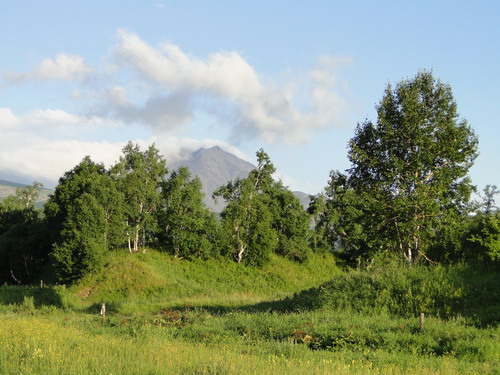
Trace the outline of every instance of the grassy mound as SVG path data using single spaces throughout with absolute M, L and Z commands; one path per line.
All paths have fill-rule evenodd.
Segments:
M 219 259 L 199 260 L 190 261 L 176 258 L 154 251 L 149 251 L 145 254 L 113 253 L 108 264 L 101 272 L 88 276 L 75 285 L 69 288 L 62 286 L 47 286 L 42 288 L 30 286 L 4 286 L 0 288 L 0 305 L 21 304 L 28 298 L 32 299 L 35 306 L 49 305 L 80 310 L 94 310 L 105 301 L 109 311 L 128 313 L 147 313 L 167 307 L 192 306 L 211 306 L 215 308 L 236 308 L 248 306 L 264 301 L 281 299 L 294 293 L 323 283 L 339 272 L 333 257 L 329 255 L 313 254 L 307 262 L 300 264 L 275 256 L 270 263 L 262 268 L 253 268 Z

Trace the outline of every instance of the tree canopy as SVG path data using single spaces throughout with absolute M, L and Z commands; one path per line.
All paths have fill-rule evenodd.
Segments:
M 202 183 L 198 177 L 192 178 L 189 171 L 186 167 L 182 167 L 172 173 L 168 180 L 164 183 L 161 194 L 162 198 L 161 208 L 158 214 L 159 229 L 158 233 L 161 248 L 178 257 L 189 258 L 207 258 L 219 253 L 218 247 L 221 243 L 221 235 L 219 225 L 213 212 L 206 208 L 203 202 Z
M 377 123 L 367 120 L 357 126 L 354 137 L 350 140 L 348 156 L 352 166 L 344 173 L 333 172 L 326 192 L 330 209 L 327 221 L 333 235 L 330 240 L 332 247 L 337 240 L 346 250 L 356 256 L 365 256 L 384 250 L 400 253 L 411 264 L 418 255 L 423 255 L 444 226 L 456 220 L 458 215 L 463 214 L 473 188 L 467 173 L 477 155 L 477 138 L 466 120 L 460 119 L 450 86 L 435 79 L 430 71 L 421 71 L 414 78 L 401 81 L 394 87 L 388 85 L 377 108 Z
M 261 265 L 267 261 L 270 253 L 274 252 L 283 256 L 298 260 L 306 260 L 308 249 L 307 239 L 309 231 L 309 216 L 301 205 L 299 200 L 280 182 L 275 181 L 272 176 L 275 171 L 275 167 L 266 153 L 261 149 L 256 153 L 257 159 L 257 167 L 249 173 L 248 178 L 231 181 L 214 192 L 214 197 L 222 197 L 229 203 L 222 213 L 222 224 L 230 237 L 229 254 L 238 262 L 255 265 Z

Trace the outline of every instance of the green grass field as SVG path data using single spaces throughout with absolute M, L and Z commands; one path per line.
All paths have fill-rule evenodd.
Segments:
M 60 286 L 0 287 L 0 374 L 409 374 L 499 374 L 500 364 L 499 294 L 500 276 L 496 270 L 464 265 L 428 268 L 423 267 L 405 268 L 391 263 L 365 271 L 340 271 L 331 255 L 316 255 L 306 264 L 298 264 L 278 258 L 261 270 L 215 260 L 189 262 L 152 251 L 145 254 L 114 254 L 105 271 L 87 278 L 71 288 Z M 424 330 L 420 329 L 418 312 L 425 309 L 426 316 Z M 102 302 L 106 303 L 107 315 L 105 320 L 98 314 Z

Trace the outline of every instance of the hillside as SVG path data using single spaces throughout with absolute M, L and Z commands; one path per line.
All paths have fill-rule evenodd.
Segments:
M 70 289 L 75 299 L 73 303 L 87 305 L 106 301 L 111 303 L 122 312 L 134 311 L 139 305 L 141 309 L 156 310 L 161 306 L 203 305 L 238 306 L 250 305 L 271 299 L 286 297 L 302 290 L 316 286 L 330 279 L 340 271 L 336 265 L 333 256 L 313 254 L 307 262 L 301 264 L 275 256 L 269 264 L 261 268 L 253 268 L 232 262 L 214 259 L 188 261 L 155 251 L 149 251 L 145 254 L 115 253 L 106 268 L 98 274 L 89 276 Z
M 15 195 L 16 189 L 19 187 L 23 187 L 27 184 L 22 184 L 1 179 L 0 180 L 0 201 L 11 195 Z M 49 196 L 53 191 L 52 189 L 43 188 L 40 192 L 38 199 L 35 202 L 36 207 L 40 207 L 47 201 Z

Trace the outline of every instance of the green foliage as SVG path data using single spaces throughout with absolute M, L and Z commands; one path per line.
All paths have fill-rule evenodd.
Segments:
M 170 177 L 165 183 L 162 190 L 162 209 L 158 212 L 160 246 L 164 249 L 177 257 L 206 259 L 217 254 L 221 245 L 221 229 L 213 213 L 204 206 L 201 181 L 197 178 L 192 179 L 187 168 L 182 167 L 177 171 L 173 172 Z
M 105 167 L 101 164 L 96 164 L 87 155 L 82 161 L 71 170 L 65 173 L 59 180 L 54 192 L 49 198 L 48 202 L 44 205 L 44 212 L 47 219 L 53 232 L 52 234 L 54 241 L 58 241 L 58 235 L 61 231 L 64 223 L 68 217 L 68 213 L 74 201 L 85 193 L 93 194 L 93 192 L 99 189 L 103 178 L 106 178 L 107 173 Z
M 272 177 L 275 168 L 267 154 L 261 149 L 256 153 L 258 162 L 257 168 L 251 171 L 246 179 L 239 179 L 228 183 L 214 192 L 214 197 L 222 197 L 229 203 L 221 215 L 223 228 L 230 236 L 231 243 L 228 252 L 238 263 L 242 262 L 249 265 L 262 265 L 266 263 L 273 252 L 291 259 L 303 261 L 307 258 L 309 251 L 308 243 L 309 225 L 309 215 L 305 212 L 297 198 L 279 182 L 275 182 Z
M 237 200 L 230 201 L 224 210 L 221 215 L 223 228 L 230 236 L 231 242 L 228 249 L 228 255 L 239 263 L 244 263 L 248 265 L 263 265 L 269 260 L 269 256 L 275 247 L 277 242 L 276 236 L 271 227 L 272 221 L 271 215 L 267 207 L 262 200 L 261 196 L 257 195 L 252 184 L 247 180 L 243 180 L 239 187 L 239 195 Z
M 472 233 L 469 239 L 473 242 L 479 244 L 484 252 L 491 261 L 497 264 L 500 264 L 500 211 L 493 212 L 495 213 L 486 214 L 480 218 L 479 224 L 475 232 Z
M 500 318 L 500 275 L 496 270 L 483 266 L 462 264 L 432 267 L 420 265 L 409 267 L 394 261 L 383 260 L 379 264 L 375 263 L 371 268 L 362 270 L 353 270 L 336 276 L 330 281 L 320 286 L 296 295 L 293 299 L 285 301 L 284 305 L 299 308 L 346 310 L 358 313 L 375 314 L 387 313 L 404 317 L 418 316 L 420 312 L 444 319 L 462 316 L 468 318 L 470 322 L 480 325 L 497 324 Z
M 339 273 L 335 278 L 341 285 L 329 283 L 317 289 L 332 298 L 345 300 L 344 304 L 333 303 L 311 311 L 278 312 L 270 300 L 321 282 L 317 271 L 332 263 L 331 256 L 310 255 L 314 264 L 292 262 L 276 256 L 277 264 L 270 268 L 251 268 L 235 263 L 212 259 L 208 260 L 181 261 L 163 253 L 149 251 L 145 254 L 114 254 L 108 272 L 88 276 L 70 289 L 0 286 L 0 370 L 4 374 L 31 373 L 37 374 L 54 373 L 198 373 L 347 374 L 351 373 L 440 374 L 495 374 L 500 364 L 500 331 L 498 325 L 498 293 L 498 273 L 490 268 L 472 268 L 463 266 L 427 268 L 417 266 L 411 267 L 385 262 L 386 267 L 375 263 L 369 271 L 351 271 L 344 282 Z M 400 305 L 411 302 L 402 316 L 389 310 L 383 291 L 393 287 L 398 278 L 409 292 L 422 292 L 438 297 L 437 285 L 458 300 L 449 319 L 427 310 L 424 331 L 420 330 L 418 317 L 407 312 L 414 308 L 409 297 L 400 293 Z M 358 310 L 349 305 L 348 295 L 353 284 L 371 291 L 355 302 L 366 305 Z M 90 307 L 69 308 L 65 301 L 69 293 L 81 297 Z M 107 313 L 105 322 L 98 314 L 101 301 L 106 301 Z M 374 289 L 387 307 L 377 305 Z M 290 282 L 298 273 L 303 279 Z M 488 322 L 484 310 L 490 309 Z M 471 303 L 475 304 L 475 310 L 469 310 Z M 419 296 L 424 303 L 427 296 Z M 130 302 L 137 303 L 132 310 Z M 477 326 L 478 320 L 486 324 Z
M 119 162 L 112 168 L 112 175 L 117 182 L 119 191 L 123 193 L 125 200 L 124 210 L 127 218 L 127 233 L 129 252 L 139 252 L 139 244 L 142 239 L 142 245 L 146 246 L 147 235 L 152 234 L 156 229 L 155 214 L 160 204 L 161 199 L 160 194 L 161 187 L 165 180 L 167 172 L 166 163 L 153 144 L 146 151 L 141 151 L 139 146 L 129 142 L 123 149 L 123 154 L 120 158 Z
M 85 157 L 81 162 L 61 178 L 57 187 L 45 206 L 45 214 L 52 233 L 51 238 L 53 245 L 52 257 L 56 274 L 61 282 L 71 283 L 89 273 L 94 272 L 102 267 L 108 250 L 122 246 L 125 242 L 125 235 L 124 198 L 122 193 L 118 191 L 116 184 L 102 164 L 96 164 L 89 157 Z
M 272 227 L 278 235 L 278 243 L 275 250 L 276 254 L 299 261 L 305 261 L 309 255 L 310 250 L 308 240 L 310 233 L 309 225 L 310 217 L 305 211 L 300 202 L 291 191 L 285 188 L 280 182 L 273 184 L 266 192 L 265 199 L 266 205 L 269 209 L 273 218 L 272 223 Z
M 105 301 L 116 304 L 119 312 L 138 312 L 167 306 L 172 307 L 184 305 L 201 306 L 220 306 L 228 307 L 255 303 L 267 299 L 283 297 L 291 293 L 310 288 L 328 280 L 339 271 L 332 256 L 313 254 L 306 262 L 298 263 L 271 254 L 271 262 L 261 267 L 250 267 L 218 258 L 185 260 L 160 252 L 149 250 L 144 254 L 133 255 L 121 252 L 112 253 L 106 268 L 97 273 L 89 275 L 77 283 L 71 290 L 86 305 Z
M 333 173 L 326 193 L 328 200 L 325 226 L 330 234 L 330 245 L 341 242 L 349 255 L 369 257 L 375 252 L 387 250 L 401 255 L 411 264 L 420 254 L 425 254 L 443 228 L 456 222 L 465 211 L 473 188 L 467 175 L 468 171 L 477 155 L 477 138 L 465 120 L 459 119 L 450 87 L 434 79 L 430 72 L 422 71 L 413 79 L 402 81 L 393 89 L 389 84 L 377 109 L 378 118 L 375 124 L 368 120 L 358 125 L 355 135 L 349 142 L 349 159 L 352 165 L 347 174 Z
M 59 280 L 67 283 L 71 283 L 81 278 L 87 274 L 99 271 L 104 265 L 106 258 L 106 254 L 108 250 L 106 246 L 106 222 L 105 211 L 94 196 L 86 193 L 77 198 L 69 210 L 67 219 L 64 223 L 63 229 L 61 233 L 61 242 L 55 245 L 52 255 L 54 261 L 56 274 Z
M 30 186 L 16 188 L 16 196 L 10 196 L 0 203 L 0 283 L 6 282 L 11 283 L 26 283 L 32 281 L 48 259 L 49 245 L 46 236 L 47 228 L 34 206 L 34 202 L 42 185 L 35 182 Z

